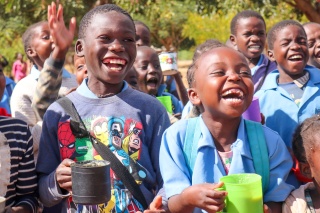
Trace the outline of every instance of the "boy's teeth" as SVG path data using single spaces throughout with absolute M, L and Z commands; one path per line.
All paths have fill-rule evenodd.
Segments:
M 248 48 L 256 49 L 260 49 L 260 46 L 256 45 L 258 46 L 251 46 Z
M 115 64 L 119 64 L 124 65 L 125 63 L 125 61 L 123 60 L 116 59 L 112 59 L 112 61 L 111 59 L 109 63 Z
M 300 55 L 295 55 L 293 56 L 292 56 L 288 59 L 302 59 L 302 56 Z
M 126 61 L 122 59 L 105 59 L 104 58 L 103 63 L 118 64 L 121 65 L 125 65 L 126 63 Z
M 118 71 L 122 69 L 121 67 L 109 67 L 111 70 Z

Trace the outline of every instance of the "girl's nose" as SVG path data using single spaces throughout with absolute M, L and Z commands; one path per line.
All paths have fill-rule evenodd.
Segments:
M 229 75 L 228 79 L 234 81 L 239 81 L 241 78 L 239 74 L 235 72 L 234 72 L 230 74 Z

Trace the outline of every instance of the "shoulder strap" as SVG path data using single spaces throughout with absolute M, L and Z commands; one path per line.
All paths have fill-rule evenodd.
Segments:
M 78 125 L 77 133 L 77 137 L 85 137 L 85 136 L 89 137 L 95 149 L 105 160 L 109 161 L 112 169 L 121 180 L 126 187 L 132 194 L 135 199 L 137 199 L 144 209 L 148 209 L 148 205 L 142 192 L 139 186 L 136 182 L 133 177 L 126 168 L 112 152 L 109 148 L 102 143 L 98 142 L 98 139 L 90 135 L 87 130 L 82 120 L 72 102 L 68 97 L 64 97 L 57 100 L 57 101 Z M 82 132 L 85 130 L 86 134 Z M 71 129 L 74 130 L 74 128 Z
M 250 148 L 253 159 L 254 167 L 257 174 L 261 175 L 262 179 L 263 190 L 264 192 L 268 189 L 269 183 L 269 160 L 268 151 L 266 143 L 262 126 L 260 123 L 255 122 L 248 120 L 244 120 L 248 136 Z M 200 133 L 199 117 L 193 118 L 188 119 L 188 121 L 185 140 L 183 145 L 183 149 L 184 157 L 186 161 L 190 176 L 192 176 L 197 153 L 198 140 L 199 140 L 201 132 Z
M 195 117 L 197 118 L 189 118 L 188 121 L 187 125 L 186 134 L 185 140 L 183 146 L 183 151 L 184 155 L 187 165 L 189 172 L 192 178 L 193 170 L 197 154 L 197 150 L 198 142 L 199 139 L 201 134 L 200 129 L 199 117 Z
M 269 160 L 268 151 L 262 126 L 260 123 L 251 121 L 249 120 L 244 120 L 246 129 L 247 131 L 250 147 L 251 152 L 253 159 L 254 166 L 256 173 L 260 175 L 262 178 L 262 182 L 263 190 L 265 193 L 268 188 L 269 182 Z

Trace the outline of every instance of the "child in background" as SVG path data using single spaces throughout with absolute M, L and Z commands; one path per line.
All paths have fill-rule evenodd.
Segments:
M 169 210 L 173 213 L 178 212 L 204 212 L 217 212 L 223 210 L 226 192 L 214 190 L 224 184 L 218 183 L 220 178 L 228 174 L 245 173 L 255 173 L 246 130 L 241 115 L 249 106 L 253 97 L 253 86 L 250 69 L 244 56 L 234 49 L 227 47 L 214 47 L 202 52 L 189 68 L 187 81 L 192 83 L 188 92 L 189 98 L 193 105 L 199 108 L 201 115 L 198 119 L 199 134 L 198 147 L 192 174 L 190 173 L 184 157 L 183 145 L 186 137 L 186 128 L 190 119 L 182 119 L 167 129 L 163 135 L 160 151 L 160 168 L 164 183 L 164 187 L 168 201 Z M 293 188 L 285 182 L 292 165 L 292 161 L 285 145 L 279 135 L 267 127 L 261 126 L 264 132 L 269 157 L 270 175 L 269 185 L 263 197 L 265 204 L 275 213 L 281 213 L 281 205 Z
M 187 104 L 188 100 L 186 89 L 184 85 L 182 79 L 181 74 L 179 71 L 174 74 L 166 76 L 166 80 L 165 81 L 159 88 L 158 95 L 161 96 L 161 95 L 164 91 L 164 90 L 168 89 L 168 92 L 174 95 L 177 99 L 181 100 L 181 101 L 183 105 Z M 151 46 L 151 35 L 149 27 L 144 23 L 140 21 L 134 21 L 136 30 L 136 42 L 137 46 Z
M 270 30 L 268 34 L 268 54 L 270 59 L 277 62 L 277 69 L 268 75 L 262 88 L 255 94 L 259 99 L 260 109 L 265 117 L 266 126 L 279 133 L 288 148 L 292 148 L 292 136 L 298 124 L 307 118 L 320 112 L 320 73 L 318 69 L 310 66 L 306 66 L 309 56 L 307 44 L 307 36 L 301 24 L 292 20 L 285 20 L 274 25 Z
M 249 10 L 246 10 L 239 13 L 232 19 L 230 27 L 231 34 L 230 36 L 230 40 L 233 44 L 235 49 L 241 52 L 246 58 L 248 63 L 251 70 L 252 78 L 254 85 L 254 92 L 256 92 L 260 89 L 264 82 L 267 75 L 272 71 L 276 69 L 276 64 L 273 60 L 272 63 L 263 53 L 265 45 L 266 39 L 266 25 L 264 20 L 262 16 L 257 12 Z
M 14 79 L 15 83 L 16 83 L 25 77 L 26 77 L 26 72 L 27 66 L 25 62 L 23 60 L 23 55 L 20 53 L 16 53 L 16 60 L 13 64 L 12 69 L 12 76 Z
M 138 182 L 148 205 L 152 201 L 156 193 L 162 186 L 162 179 L 158 163 L 161 136 L 164 130 L 170 125 L 168 117 L 164 108 L 150 96 L 129 87 L 123 79 L 133 64 L 136 56 L 135 29 L 133 21 L 130 15 L 118 6 L 111 4 L 105 4 L 94 8 L 84 15 L 80 23 L 79 30 L 79 36 L 75 47 L 77 55 L 85 58 L 88 76 L 76 90 L 67 96 L 73 103 L 90 134 L 109 147 L 125 166 L 130 167 L 132 171 L 141 171 L 134 178 Z M 72 186 L 70 165 L 76 160 L 84 159 L 101 159 L 100 155 L 90 146 L 85 154 L 76 152 L 81 148 L 79 141 L 72 133 L 70 123 L 70 117 L 59 103 L 55 102 L 49 106 L 44 116 L 42 133 L 37 168 L 39 176 L 39 189 L 40 199 L 46 207 L 43 211 L 59 212 L 63 213 L 80 211 L 92 213 L 97 212 L 134 212 L 145 210 L 136 198 L 131 195 L 121 181 L 123 177 L 119 177 L 111 170 L 111 200 L 107 203 L 99 205 L 75 205 L 70 198 Z M 91 141 L 88 137 L 80 139 Z
M 308 41 L 307 39 L 309 54 L 309 59 L 308 64 L 317 68 L 320 68 L 320 54 L 319 50 L 320 44 L 320 24 L 313 22 L 309 22 L 302 25 L 306 33 L 307 37 Z
M 134 21 L 136 32 L 136 45 L 139 46 L 151 46 L 151 35 L 149 27 L 144 23 L 140 21 L 136 20 L 137 21 Z
M 135 67 L 131 67 L 124 79 L 131 87 L 135 89 L 140 90 L 139 88 L 138 81 L 138 75 L 135 69 L 133 68 Z
M 74 54 L 74 65 L 76 69 L 76 79 L 79 86 L 82 83 L 83 79 L 87 78 L 88 76 L 88 72 L 86 66 L 84 57 L 78 57 L 77 54 Z
M 0 115 L 5 116 L 11 116 L 10 101 L 10 97 L 11 99 L 12 92 L 16 84 L 12 79 L 6 76 L 5 77 L 5 87 L 0 104 L 0 109 L 1 107 L 0 114 Z M 8 61 L 7 60 L 4 56 L 0 54 L 0 73 L 3 73 L 3 69 L 8 65 Z
M 294 134 L 293 139 L 292 146 L 294 154 L 297 159 L 299 163 L 299 167 L 301 172 L 304 176 L 313 180 L 313 182 L 308 183 L 293 191 L 288 197 L 284 203 L 282 211 L 284 213 L 314 213 L 320 211 L 320 187 L 319 189 L 320 181 L 319 171 L 320 165 L 319 166 L 320 148 L 320 137 L 319 133 L 320 123 L 320 118 L 319 113 L 307 119 L 298 126 Z
M 29 75 L 17 83 L 12 94 L 10 102 L 11 112 L 13 117 L 23 120 L 30 126 L 34 141 L 34 149 L 35 155 L 37 154 L 41 131 L 42 121 L 42 117 L 48 106 L 43 105 L 37 106 L 39 111 L 33 110 L 32 104 L 34 96 L 37 96 L 36 92 L 40 89 L 37 86 L 39 78 L 45 81 L 56 81 L 61 82 L 58 78 L 62 78 L 62 83 L 59 92 L 59 96 L 63 96 L 72 88 L 77 86 L 76 77 L 63 68 L 64 59 L 69 47 L 73 40 L 75 27 L 76 27 L 74 18 L 70 23 L 70 32 L 60 26 L 62 25 L 55 25 L 50 27 L 56 27 L 54 32 L 50 31 L 48 22 L 43 21 L 32 25 L 26 30 L 22 37 L 25 51 L 29 59 L 33 62 L 33 66 Z M 57 97 L 52 97 L 48 94 L 46 97 L 56 100 Z M 48 82 L 41 82 L 42 85 Z M 43 77 L 38 77 L 41 75 L 46 75 Z M 46 70 L 46 72 L 41 72 Z
M 158 92 L 159 87 L 162 81 L 162 72 L 158 55 L 155 50 L 147 46 L 137 46 L 137 54 L 136 59 L 133 66 L 136 71 L 138 75 L 138 84 L 141 91 L 150 95 L 157 96 L 170 96 L 172 103 L 172 113 L 174 114 L 181 113 L 183 108 L 181 104 L 177 98 L 173 95 L 169 93 L 164 92 L 160 94 Z

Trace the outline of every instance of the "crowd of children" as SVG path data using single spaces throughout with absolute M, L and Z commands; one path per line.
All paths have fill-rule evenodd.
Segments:
M 53 2 L 48 7 L 48 20 L 30 25 L 22 37 L 25 53 L 33 65 L 30 74 L 20 79 L 18 72 L 24 72 L 22 54 L 18 55 L 14 68 L 16 83 L 6 80 L 1 68 L 8 64 L 0 64 L 0 97 L 5 97 L 0 105 L 5 111 L 0 118 L 1 196 L 6 197 L 4 212 L 62 212 L 96 213 L 103 212 L 148 213 L 169 212 L 173 213 L 204 212 L 219 212 L 223 210 L 228 192 L 219 190 L 223 185 L 220 178 L 229 174 L 246 173 L 258 173 L 251 147 L 249 124 L 242 116 L 256 96 L 259 100 L 263 123 L 253 123 L 260 132 L 266 147 L 268 178 L 263 190 L 263 212 L 276 213 L 284 212 L 311 213 L 320 211 L 320 180 L 318 158 L 320 154 L 320 142 L 319 135 L 320 121 L 320 24 L 314 23 L 301 24 L 292 20 L 280 21 L 267 32 L 265 20 L 258 12 L 247 10 L 238 13 L 230 22 L 230 37 L 225 45 L 218 40 L 210 39 L 197 47 L 187 74 L 188 90 L 183 84 L 179 72 L 167 78 L 167 86 L 160 64 L 158 53 L 151 47 L 151 31 L 145 23 L 133 20 L 129 13 L 114 4 L 107 4 L 96 7 L 86 13 L 79 24 L 74 56 L 75 75 L 63 68 L 67 52 L 73 41 L 76 30 L 75 18 L 71 19 L 69 27 L 65 27 L 62 5 Z M 107 159 L 111 160 L 111 199 L 106 203 L 94 205 L 73 203 L 71 165 L 76 161 Z M 169 97 L 171 105 L 167 110 L 159 100 L 162 97 Z M 186 158 L 189 154 L 185 147 L 192 140 L 192 160 Z M 168 85 L 176 89 L 165 91 Z M 72 113 L 66 103 L 71 103 Z M 266 42 L 269 49 L 264 53 Z M 80 121 L 74 119 L 75 113 Z

